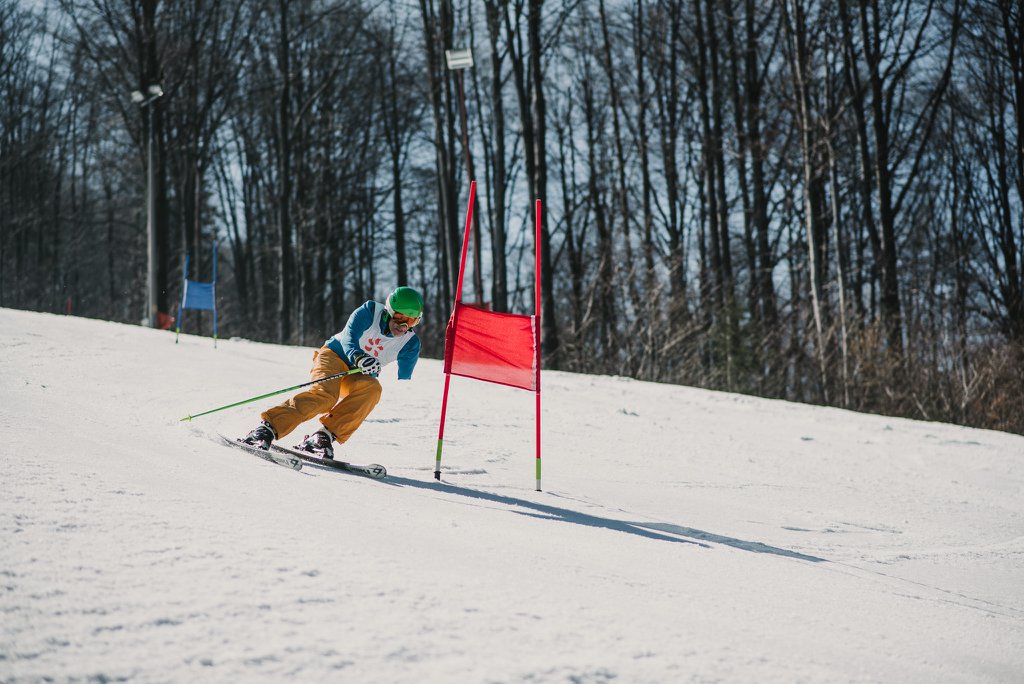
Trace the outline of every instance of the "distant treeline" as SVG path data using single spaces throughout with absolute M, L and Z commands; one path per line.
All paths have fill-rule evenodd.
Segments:
M 505 311 L 533 311 L 532 198 L 544 200 L 542 288 L 545 367 L 664 381 L 1024 433 L 1024 10 L 1018 0 L 53 0 L 0 0 L 0 305 L 138 322 L 147 314 L 147 141 L 153 139 L 156 256 L 159 310 L 175 314 L 186 254 L 195 279 L 210 278 L 212 241 L 220 242 L 219 297 L 221 335 L 314 345 L 340 328 L 352 307 L 401 283 L 420 288 L 430 301 L 421 332 L 427 352 L 439 356 L 454 288 L 470 175 L 478 181 L 479 258 L 471 259 L 464 297 Z M 471 47 L 475 65 L 463 72 L 447 69 L 446 50 Z M 142 107 L 130 95 L 159 84 L 164 95 Z M 209 330 L 208 314 L 190 313 L 186 330 Z

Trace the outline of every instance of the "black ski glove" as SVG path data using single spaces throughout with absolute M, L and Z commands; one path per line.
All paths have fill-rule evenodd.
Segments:
M 380 373 L 383 367 L 377 358 L 364 354 L 360 354 L 355 360 L 356 366 L 361 369 L 363 374 L 368 375 L 376 375 Z

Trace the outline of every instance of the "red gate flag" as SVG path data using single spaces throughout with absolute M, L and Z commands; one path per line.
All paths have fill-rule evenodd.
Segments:
M 492 382 L 528 390 L 536 391 L 536 336 L 533 316 L 492 312 L 477 306 L 457 302 L 455 315 L 450 319 L 446 334 L 445 373 Z
M 440 480 L 440 468 L 447 403 L 451 374 L 533 391 L 536 395 L 536 490 L 541 491 L 540 402 L 540 286 L 541 202 L 537 199 L 535 207 L 536 253 L 535 270 L 535 311 L 532 316 L 491 311 L 482 307 L 461 302 L 462 289 L 474 207 L 476 182 L 471 182 L 454 308 L 447 327 L 445 345 L 445 380 L 436 456 L 435 478 Z

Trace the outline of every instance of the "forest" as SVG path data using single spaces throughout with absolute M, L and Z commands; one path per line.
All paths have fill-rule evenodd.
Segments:
M 354 307 L 403 283 L 424 292 L 428 311 L 418 329 L 427 356 L 440 357 L 453 300 L 470 180 L 477 180 L 477 199 L 464 298 L 504 312 L 534 313 L 534 198 L 545 205 L 540 235 L 543 368 L 613 375 L 1024 433 L 1024 10 L 1019 0 L 114 0 L 0 0 L 0 306 L 167 327 L 178 313 L 186 256 L 191 280 L 211 280 L 216 243 L 219 335 L 314 347 L 339 330 Z M 211 335 L 210 313 L 187 312 L 183 332 Z M 450 69 L 448 57 L 469 50 L 471 66 Z M 146 287 L 155 272 L 155 319 Z

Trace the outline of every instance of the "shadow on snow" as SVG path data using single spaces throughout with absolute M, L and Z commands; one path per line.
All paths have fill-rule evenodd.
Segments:
M 690 544 L 710 548 L 710 543 L 723 545 L 754 553 L 761 553 L 814 562 L 824 562 L 824 559 L 756 542 L 743 540 L 668 523 L 654 522 L 632 522 L 597 516 L 505 495 L 498 494 L 447 484 L 420 481 L 401 477 L 389 476 L 384 482 L 393 485 L 454 494 L 469 498 L 528 510 L 513 511 L 521 515 L 542 519 L 562 521 L 580 525 L 626 533 L 653 540 Z

